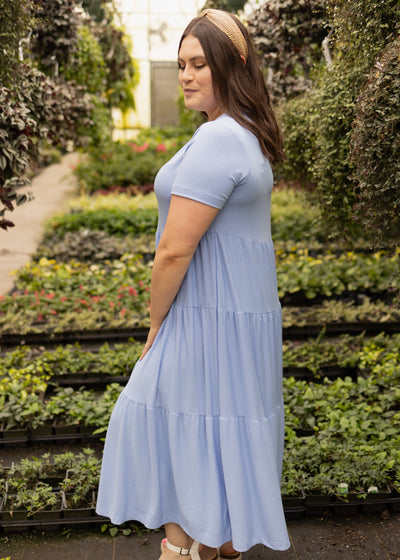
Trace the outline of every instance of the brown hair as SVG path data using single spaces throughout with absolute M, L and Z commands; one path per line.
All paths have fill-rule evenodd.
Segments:
M 228 114 L 243 126 L 255 134 L 259 141 L 262 150 L 272 163 L 283 161 L 284 157 L 282 136 L 271 105 L 270 98 L 260 66 L 258 62 L 256 53 L 247 30 L 240 20 L 228 12 L 224 12 L 235 20 L 246 41 L 249 52 L 245 65 L 237 49 L 229 37 L 209 20 L 205 17 L 200 16 L 193 19 L 186 28 L 180 40 L 178 52 L 185 37 L 189 35 L 195 36 L 200 42 L 211 71 L 215 93 Z

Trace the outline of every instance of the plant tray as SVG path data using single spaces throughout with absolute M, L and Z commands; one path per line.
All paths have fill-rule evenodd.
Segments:
M 289 340 L 296 340 L 316 337 L 320 334 L 322 329 L 325 329 L 325 336 L 336 336 L 342 334 L 362 334 L 363 332 L 370 335 L 376 335 L 384 332 L 388 334 L 399 333 L 400 331 L 400 322 L 356 322 L 352 323 L 337 323 L 315 324 L 300 326 L 283 327 L 283 338 Z
M 0 336 L 0 346 L 7 347 L 26 345 L 30 345 L 51 346 L 76 342 L 101 344 L 105 342 L 117 342 L 127 340 L 131 338 L 143 343 L 147 338 L 148 328 L 129 328 L 127 329 L 119 329 L 84 331 L 75 331 L 56 333 L 46 333 L 4 334 Z M 342 334 L 360 334 L 364 332 L 367 334 L 374 335 L 384 332 L 390 334 L 400 332 L 400 322 L 356 322 L 352 323 L 338 323 L 312 324 L 300 326 L 283 327 L 283 339 L 301 339 L 318 336 L 324 328 L 326 336 L 336 336 Z

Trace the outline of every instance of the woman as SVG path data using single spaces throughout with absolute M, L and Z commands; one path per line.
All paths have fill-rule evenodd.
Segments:
M 281 341 L 281 312 L 277 292 L 274 254 L 270 231 L 270 199 L 273 181 L 270 162 L 282 160 L 282 142 L 259 66 L 247 30 L 235 16 L 219 10 L 205 10 L 186 27 L 178 51 L 179 79 L 187 107 L 207 114 L 209 120 L 198 129 L 191 140 L 161 169 L 154 184 L 159 207 L 156 253 L 151 282 L 151 325 L 144 351 L 115 407 L 106 437 L 97 510 L 117 524 L 136 519 L 151 529 L 165 524 L 167 539 L 163 540 L 161 560 L 172 560 L 185 556 L 195 560 L 241 558 L 240 553 L 259 543 L 281 551 L 289 547 L 280 491 L 283 433 Z

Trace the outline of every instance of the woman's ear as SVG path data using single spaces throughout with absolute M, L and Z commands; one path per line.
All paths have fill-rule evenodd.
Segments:
M 246 60 L 244 56 L 242 55 L 240 55 L 240 57 L 242 61 L 244 66 L 246 65 Z

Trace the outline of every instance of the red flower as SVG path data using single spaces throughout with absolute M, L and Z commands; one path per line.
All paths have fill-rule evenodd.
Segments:
M 42 321 L 43 319 L 43 315 L 44 314 L 40 313 L 38 315 L 38 321 Z
M 55 297 L 55 293 L 50 293 L 45 296 L 47 299 L 53 299 Z
M 166 146 L 163 144 L 159 144 L 156 149 L 156 152 L 160 152 L 165 153 L 166 151 Z
M 53 309 L 50 310 L 50 311 L 53 315 L 57 315 L 57 311 Z
M 123 317 L 126 313 L 127 312 L 126 308 L 122 308 L 120 311 L 120 316 Z
M 136 297 L 137 296 L 137 292 L 135 288 L 131 287 L 129 287 L 129 295 Z M 140 282 L 139 283 L 140 285 Z
M 110 302 L 112 301 L 109 302 L 111 308 L 112 306 L 112 309 L 115 305 L 114 302 Z
M 88 305 L 87 301 L 83 299 L 79 299 L 79 302 L 83 305 Z
M 67 301 L 68 298 L 64 296 L 61 296 L 60 299 L 61 302 L 63 302 Z

